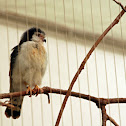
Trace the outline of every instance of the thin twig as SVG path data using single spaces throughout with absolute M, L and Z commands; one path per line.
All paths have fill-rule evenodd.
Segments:
M 115 126 L 119 126 L 113 118 L 107 115 L 108 117 L 107 121 L 108 120 L 110 120 Z
M 90 57 L 90 56 L 101 41 L 105 36 L 112 28 L 113 27 L 118 23 L 120 19 L 123 15 L 125 12 L 123 9 L 118 16 L 116 18 L 109 26 L 98 39 L 92 47 L 82 62 L 78 70 L 73 78 L 71 83 L 69 87 L 66 95 L 64 99 L 58 115 L 55 126 L 58 126 L 60 122 L 61 117 L 65 107 L 67 101 L 70 95 L 72 89 L 79 75 L 84 68 L 84 67 L 86 63 Z M 125 8 L 126 10 L 126 7 Z
M 116 2 L 119 6 L 120 5 L 122 9 L 126 12 L 126 8 L 121 4 L 122 3 L 115 0 L 112 1 Z
M 14 106 L 10 104 L 6 103 L 4 103 L 0 101 L 0 106 L 4 106 L 10 108 L 14 108 Z

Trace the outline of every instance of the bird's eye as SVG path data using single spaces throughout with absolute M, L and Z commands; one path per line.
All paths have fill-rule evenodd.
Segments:
M 37 36 L 40 36 L 40 33 L 36 33 Z

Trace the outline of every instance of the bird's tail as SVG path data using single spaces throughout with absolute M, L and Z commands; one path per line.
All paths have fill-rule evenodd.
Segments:
M 9 108 L 7 107 L 5 111 L 5 113 L 6 117 L 10 118 L 12 116 L 13 119 L 16 119 L 20 117 L 20 114 L 23 100 L 24 97 L 22 96 L 18 97 L 14 97 L 10 99 L 10 104 L 14 105 L 14 108 Z

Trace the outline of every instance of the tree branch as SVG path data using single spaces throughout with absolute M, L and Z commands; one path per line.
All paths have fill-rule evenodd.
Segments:
M 102 117 L 102 126 L 106 126 L 106 122 L 108 117 L 107 118 L 106 109 L 104 105 L 102 107 L 101 105 Z
M 119 6 L 120 5 L 122 9 L 126 12 L 126 8 L 121 4 L 122 3 L 115 0 L 112 1 L 116 2 Z
M 55 126 L 58 126 L 60 122 L 61 117 L 65 107 L 67 101 L 70 95 L 72 89 L 79 75 L 84 68 L 84 67 L 86 63 L 90 57 L 90 56 L 101 41 L 110 30 L 117 24 L 118 24 L 118 23 L 120 19 L 123 15 L 125 12 L 126 7 L 125 6 L 124 11 L 123 9 L 120 13 L 115 19 L 103 33 L 98 39 L 92 47 L 82 62 L 78 70 L 73 78 L 69 87 L 66 95 L 64 99 L 58 115 Z M 115 2 L 117 2 L 116 0 Z
M 115 126 L 119 126 L 112 117 L 111 117 L 106 114 L 106 110 L 105 107 L 107 104 L 120 103 L 126 103 L 126 98 L 109 98 L 111 99 L 104 98 L 100 98 L 89 95 L 88 95 L 81 93 L 75 92 L 71 92 L 71 94 L 70 95 L 74 97 L 83 99 L 88 100 L 96 104 L 97 107 L 101 109 L 102 112 L 103 126 L 107 126 L 105 125 L 107 120 L 110 120 Z M 46 94 L 48 97 L 49 100 L 49 93 L 64 95 L 65 95 L 67 94 L 67 90 L 58 89 L 49 87 L 43 87 L 42 89 L 41 87 L 41 92 L 38 93 L 41 94 Z M 27 96 L 31 94 L 26 94 L 26 91 L 24 91 L 20 92 L 6 93 L 0 94 L 0 99 L 10 98 L 14 97 L 25 96 Z M 0 102 L 0 105 L 5 106 L 12 108 L 15 106 L 8 104 L 7 104 Z M 34 92 L 33 95 L 35 95 Z
M 102 115 L 102 126 L 106 126 L 106 121 L 108 120 L 114 124 L 115 126 L 119 126 L 113 118 L 107 115 L 105 105 L 102 105 L 101 109 Z
M 89 95 L 84 94 L 82 93 L 74 92 L 72 91 L 70 95 L 74 97 L 80 98 L 82 99 L 89 100 L 95 103 L 96 103 L 97 107 L 99 108 L 103 105 L 111 104 L 116 103 L 126 103 L 126 98 L 108 98 L 110 99 L 104 98 L 99 98 Z M 65 95 L 67 94 L 67 90 L 59 89 L 48 87 L 47 86 L 42 88 L 41 87 L 41 91 L 43 91 L 38 94 L 46 94 L 46 95 L 50 93 L 57 94 Z M 0 99 L 10 98 L 14 97 L 25 96 L 31 95 L 30 94 L 26 94 L 26 91 L 22 91 L 20 92 L 6 93 L 0 94 Z M 35 95 L 34 92 L 33 95 Z
M 108 120 L 110 120 L 115 126 L 119 126 L 113 118 L 107 115 L 108 117 L 107 121 Z

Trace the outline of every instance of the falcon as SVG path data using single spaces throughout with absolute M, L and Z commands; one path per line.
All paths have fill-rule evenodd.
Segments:
M 40 87 L 39 89 L 38 85 L 41 85 L 41 81 L 46 69 L 47 63 L 47 54 L 44 46 L 44 42 L 46 42 L 45 36 L 45 32 L 38 28 L 33 27 L 24 32 L 18 45 L 13 48 L 12 51 L 10 59 L 11 59 L 10 64 L 10 69 L 9 73 L 10 79 L 10 92 L 17 92 L 26 90 L 27 95 L 29 92 L 31 97 L 33 91 L 37 93 L 36 94 L 37 96 L 40 91 Z M 21 96 L 20 97 L 16 97 L 10 98 L 10 104 L 14 106 L 14 108 L 9 108 L 7 107 L 5 111 L 5 114 L 8 118 L 12 116 L 13 119 L 16 119 L 20 117 L 21 110 L 23 99 L 25 97 Z

